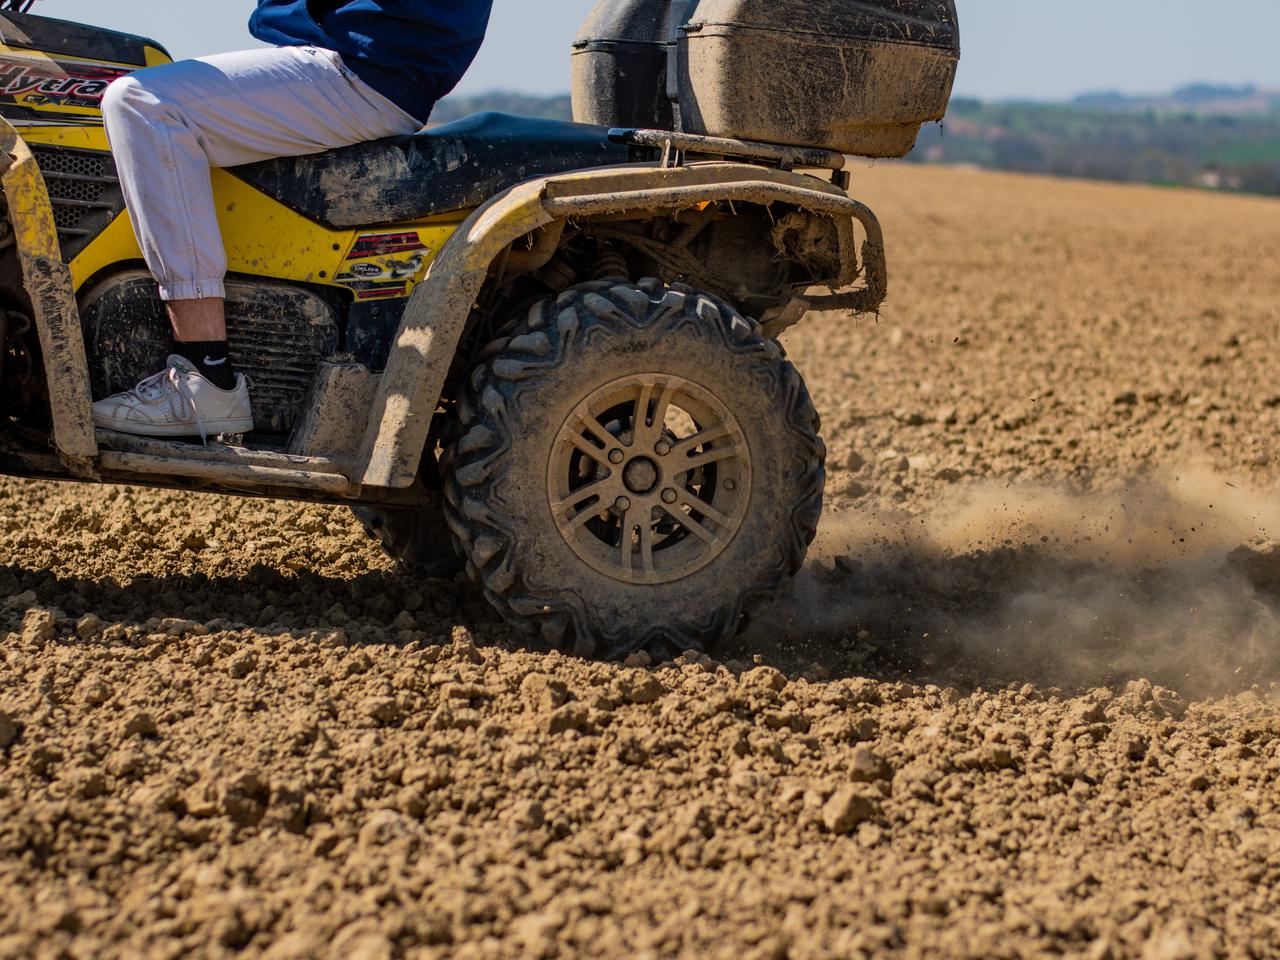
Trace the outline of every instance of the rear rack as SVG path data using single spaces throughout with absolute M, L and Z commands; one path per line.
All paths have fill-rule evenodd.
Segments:
M 664 167 L 682 166 L 686 154 L 718 156 L 769 162 L 784 170 L 791 170 L 797 167 L 823 169 L 833 171 L 833 182 L 847 190 L 849 186 L 849 173 L 845 171 L 846 159 L 843 154 L 819 148 L 809 148 L 697 135 L 663 130 L 616 128 L 610 130 L 608 136 L 612 142 L 662 151 L 661 161 Z

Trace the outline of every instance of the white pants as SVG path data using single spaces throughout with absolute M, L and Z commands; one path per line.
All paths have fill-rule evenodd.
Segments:
M 166 301 L 223 297 L 227 258 L 219 227 L 209 170 L 279 157 L 296 156 L 416 131 L 422 124 L 351 73 L 336 53 L 309 46 L 232 53 L 145 69 L 112 83 L 102 101 L 105 123 L 132 222 L 145 259 Z

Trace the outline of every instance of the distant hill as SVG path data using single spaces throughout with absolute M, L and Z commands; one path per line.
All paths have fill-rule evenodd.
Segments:
M 1116 181 L 1188 186 L 1280 196 L 1280 96 L 1255 90 L 1226 92 L 1221 88 L 1189 88 L 1164 98 L 1137 98 L 1103 94 L 1083 97 L 1070 104 L 1020 103 L 986 103 L 964 99 L 954 99 L 945 123 L 924 128 L 910 162 L 971 164 L 994 169 Z
M 508 92 L 495 92 L 471 97 L 448 97 L 437 104 L 431 119 L 433 125 L 448 123 L 474 113 L 492 111 L 537 118 L 570 120 L 572 116 L 571 98 L 567 95 L 548 97 L 540 97 Z
M 1251 85 L 1238 87 L 1208 84 L 1194 84 L 1180 88 L 1169 94 L 1145 95 L 1132 95 L 1113 92 L 1098 92 L 1082 94 L 1071 101 L 1070 105 L 1088 109 L 1107 109 L 1129 112 L 1149 110 L 1170 111 L 1184 111 L 1204 114 L 1227 115 L 1267 114 L 1280 111 L 1280 91 L 1269 91 Z
M 1023 102 L 986 102 L 956 97 L 944 123 L 926 127 L 909 162 L 968 164 L 994 169 L 1092 179 L 1186 186 L 1280 196 L 1280 90 L 1196 84 L 1165 94 L 1139 96 L 1110 92 L 1087 93 L 1067 103 Z M 571 118 L 570 97 L 533 97 L 512 93 L 494 93 L 479 97 L 447 99 L 437 106 L 432 123 L 445 123 L 477 111 L 490 110 L 554 119 Z

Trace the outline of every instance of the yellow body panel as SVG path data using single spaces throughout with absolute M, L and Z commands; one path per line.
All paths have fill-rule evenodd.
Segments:
M 52 126 L 24 127 L 21 120 L 11 121 L 26 142 L 34 146 L 45 145 L 107 152 L 109 147 L 104 127 L 100 125 Z
M 214 170 L 212 177 L 230 273 L 354 289 L 353 284 L 374 289 L 357 291 L 358 299 L 407 297 L 426 274 L 432 260 L 465 217 L 466 213 L 374 229 L 332 230 L 309 220 L 224 170 Z M 90 279 L 115 265 L 134 264 L 143 257 L 127 214 L 122 214 L 69 264 L 77 291 Z M 422 249 L 397 253 L 354 255 L 361 239 L 394 234 L 415 234 Z M 45 140 L 43 136 L 30 138 L 70 146 L 74 144 Z
M 144 49 L 146 67 L 157 66 L 172 62 L 171 57 L 166 53 L 156 48 L 147 45 Z

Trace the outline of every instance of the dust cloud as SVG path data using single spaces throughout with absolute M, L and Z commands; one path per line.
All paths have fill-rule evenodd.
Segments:
M 851 512 L 831 517 L 819 535 L 809 566 L 788 597 L 757 620 L 752 637 L 803 648 L 808 659 L 829 669 L 879 667 L 880 671 L 975 686 L 1033 681 L 1077 688 L 1143 678 L 1198 696 L 1235 692 L 1280 680 L 1280 549 L 1272 545 L 1280 530 L 1280 498 L 1199 468 L 1148 475 L 1109 492 L 1083 492 L 1025 484 L 961 487 L 923 515 Z

